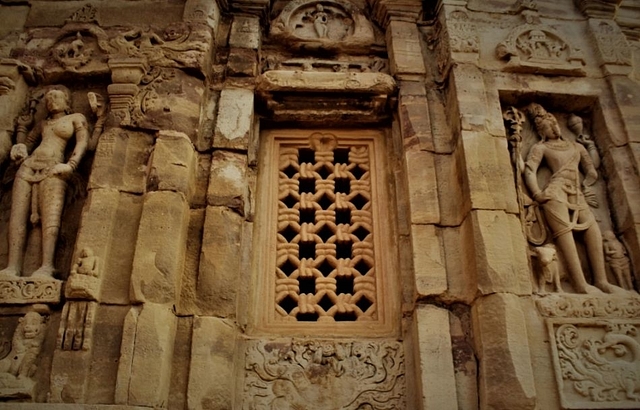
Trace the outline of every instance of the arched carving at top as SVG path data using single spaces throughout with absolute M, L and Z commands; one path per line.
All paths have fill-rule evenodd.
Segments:
M 271 28 L 271 36 L 288 42 L 293 45 L 299 44 L 307 46 L 313 44 L 320 48 L 347 48 L 355 46 L 363 46 L 371 44 L 374 40 L 374 31 L 372 25 L 359 9 L 347 1 L 343 0 L 294 0 L 289 3 L 272 23 Z

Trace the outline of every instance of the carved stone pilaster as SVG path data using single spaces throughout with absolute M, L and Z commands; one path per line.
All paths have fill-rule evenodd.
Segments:
M 131 121 L 130 109 L 139 91 L 138 85 L 139 85 L 148 68 L 146 59 L 136 58 L 120 58 L 109 60 L 109 66 L 113 83 L 107 87 L 111 104 L 111 109 L 112 113 L 118 120 L 121 125 L 129 125 Z
M 626 75 L 630 73 L 632 69 L 632 49 L 624 34 L 618 25 L 612 20 L 604 20 L 591 18 L 588 23 L 591 30 L 591 34 L 598 53 L 601 66 L 605 74 L 619 74 Z
M 395 20 L 411 22 L 415 22 L 420 19 L 422 11 L 422 2 L 419 0 L 369 0 L 368 2 L 372 9 L 372 14 L 377 23 L 386 28 L 391 20 Z

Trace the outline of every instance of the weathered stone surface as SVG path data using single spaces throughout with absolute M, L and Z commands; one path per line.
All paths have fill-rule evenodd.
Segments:
M 234 17 L 229 37 L 229 46 L 252 49 L 256 50 L 260 47 L 261 39 L 261 30 L 259 18 L 251 16 L 244 16 L 238 15 Z
M 153 138 L 146 133 L 129 131 L 119 128 L 113 128 L 104 132 L 100 137 L 96 151 L 89 185 L 89 189 L 102 188 L 111 188 L 138 194 L 144 192 L 146 184 L 146 174 L 145 170 L 153 144 Z
M 231 76 L 246 77 L 254 77 L 257 72 L 257 54 L 254 50 L 236 47 L 230 49 L 227 66 L 227 75 Z
M 418 331 L 420 365 L 422 384 L 423 405 L 425 409 L 458 409 L 456 387 L 456 381 L 454 373 L 454 368 L 448 311 L 431 305 L 417 306 L 416 313 L 416 319 Z
M 464 152 L 460 146 L 450 155 L 434 155 L 437 181 L 438 183 L 438 199 L 440 206 L 440 224 L 447 226 L 455 226 L 460 225 L 467 216 L 471 209 L 471 202 L 468 189 L 469 183 L 465 171 Z
M 183 20 L 188 21 L 193 21 L 204 22 L 215 32 L 220 21 L 220 8 L 217 2 L 212 2 L 205 0 L 187 0 L 184 5 Z
M 532 290 L 527 258 L 527 247 L 519 219 L 515 216 L 498 211 L 473 211 L 471 215 L 474 233 L 473 243 L 467 244 L 475 248 L 478 290 L 484 295 L 498 292 L 508 292 L 522 295 L 531 294 Z
M 172 311 L 170 306 L 151 303 L 145 303 L 135 321 L 135 334 L 131 360 L 130 375 L 128 387 L 128 404 L 152 407 L 157 406 L 164 406 L 168 402 L 172 358 L 177 320 Z
M 197 283 L 199 272 L 200 259 L 206 208 L 190 209 L 189 227 L 185 255 L 185 259 L 184 272 L 182 276 L 180 299 L 176 307 L 177 314 L 181 316 L 198 314 L 198 302 Z
M 472 218 L 470 214 L 462 223 L 459 227 L 447 227 L 440 230 L 443 239 L 446 262 L 446 267 L 448 286 L 448 295 L 455 300 L 471 303 L 476 297 L 478 293 L 476 259 L 476 250 L 474 244 L 474 236 Z
M 222 90 L 219 102 L 219 107 L 214 139 L 213 144 L 214 148 L 226 148 L 243 150 L 247 149 L 251 131 L 253 130 L 254 100 L 254 96 L 253 91 L 245 89 L 231 88 L 227 88 Z
M 423 150 L 434 151 L 433 136 L 431 130 L 430 113 L 428 108 L 426 92 L 423 83 L 418 83 L 412 84 L 408 82 L 403 82 L 400 86 L 399 113 L 401 130 L 404 141 L 405 150 Z
M 447 291 L 447 277 L 443 243 L 441 235 L 438 228 L 433 225 L 412 225 L 413 260 L 414 264 L 416 283 L 416 291 L 420 297 L 442 294 Z
M 184 266 L 186 243 L 189 219 L 189 208 L 183 195 L 175 192 L 148 192 L 145 197 L 136 245 L 131 278 L 131 300 L 139 302 L 176 303 L 179 294 L 181 278 Z
M 192 143 L 187 135 L 179 132 L 163 130 L 159 132 L 150 162 L 149 175 L 147 181 L 147 190 L 154 191 L 172 191 L 182 193 L 189 200 L 193 195 L 195 190 L 196 164 L 196 154 Z
M 456 382 L 456 390 L 458 409 L 463 410 L 473 410 L 478 408 L 478 363 L 475 356 L 470 328 L 471 327 L 469 310 L 465 306 L 464 310 L 459 308 L 454 310 L 449 316 L 454 369 Z
M 236 309 L 236 299 L 238 291 L 239 276 L 241 261 L 239 257 L 241 250 L 242 217 L 225 207 L 211 207 L 207 207 L 203 233 L 199 272 L 197 283 L 197 302 L 203 314 L 214 314 L 221 317 L 230 317 L 235 315 Z
M 235 352 L 238 344 L 237 331 L 231 322 L 223 319 L 208 317 L 194 317 L 189 376 L 189 386 L 187 394 L 187 405 L 189 409 L 211 410 L 216 409 L 229 409 L 234 408 L 234 395 L 229 393 L 233 390 L 235 382 L 234 375 Z M 217 369 L 213 373 L 211 369 Z
M 426 73 L 426 70 L 422 53 L 420 41 L 420 34 L 415 23 L 391 20 L 387 29 L 387 43 L 389 52 L 391 67 L 391 73 L 397 76 L 407 78 L 418 78 Z
M 436 178 L 435 154 L 425 151 L 410 151 L 405 154 L 411 211 L 411 222 L 415 224 L 436 224 L 440 223 L 440 209 L 438 193 L 438 184 Z
M 474 303 L 472 311 L 474 337 L 476 353 L 480 362 L 480 408 L 487 409 L 536 409 L 536 392 L 524 314 L 518 297 L 510 294 L 496 293 L 479 299 Z
M 506 138 L 497 138 L 484 133 L 462 131 L 462 142 L 464 149 L 464 161 L 468 183 L 469 195 L 473 209 L 503 210 L 512 213 L 518 212 L 518 207 L 514 181 Z
M 187 391 L 189 380 L 190 366 L 185 365 L 191 361 L 191 354 L 193 326 L 194 317 L 178 317 L 174 347 L 172 358 L 172 365 L 169 398 L 167 408 L 170 409 L 186 408 L 187 400 Z
M 246 214 L 248 203 L 247 157 L 246 155 L 223 151 L 214 151 L 211 162 L 211 171 L 207 193 L 207 204 L 211 206 L 225 206 L 235 210 L 242 215 Z
M 26 5 L 13 5 L 9 6 L 3 5 L 0 8 L 0 38 L 3 38 L 13 31 L 21 31 L 25 25 L 29 11 L 29 7 Z

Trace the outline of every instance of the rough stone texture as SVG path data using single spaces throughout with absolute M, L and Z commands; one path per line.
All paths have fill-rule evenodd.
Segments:
M 207 204 L 211 206 L 225 206 L 236 211 L 244 215 L 248 206 L 247 156 L 225 151 L 214 151 L 211 162 L 211 171 L 207 194 Z
M 196 166 L 196 155 L 192 144 L 188 136 L 184 133 L 168 131 L 160 131 L 158 135 L 150 163 L 149 175 L 147 181 L 147 190 L 170 191 L 182 193 L 189 200 L 195 192 Z
M 126 390 L 127 404 L 152 407 L 157 406 L 165 406 L 168 400 L 171 377 L 171 358 L 173 354 L 177 319 L 169 306 L 146 302 L 134 320 L 135 324 L 135 335 L 123 335 L 123 340 L 133 340 L 130 359 L 121 354 L 121 362 L 118 379 L 120 383 L 120 374 L 126 372 L 126 363 L 130 363 L 128 387 L 121 387 Z M 133 326 L 128 327 L 125 323 L 125 332 L 133 330 Z
M 423 58 L 419 39 L 420 35 L 417 26 L 413 23 L 392 20 L 387 29 L 387 42 L 392 63 L 390 73 L 407 78 L 424 75 L 426 71 Z
M 436 224 L 440 223 L 440 210 L 435 167 L 434 154 L 426 151 L 408 151 L 405 156 L 407 171 L 412 223 L 427 224 L 429 223 Z
M 434 151 L 434 146 L 429 109 L 427 102 L 427 97 L 425 88 L 422 83 L 414 82 L 403 82 L 400 86 L 399 110 L 401 131 L 404 139 L 404 144 L 405 150 L 413 150 L 417 149 L 422 150 Z
M 189 378 L 189 386 L 187 394 L 187 405 L 189 409 L 196 409 L 209 410 L 234 408 L 234 395 L 230 393 L 234 386 L 234 355 L 238 345 L 237 332 L 232 323 L 226 320 L 212 317 L 194 317 Z M 217 369 L 213 373 L 211 369 Z
M 222 90 L 221 94 L 213 144 L 214 148 L 224 148 L 246 150 L 248 146 L 251 131 L 253 130 L 253 114 L 254 95 L 251 90 L 235 88 L 226 88 Z
M 146 193 L 144 201 L 131 277 L 131 299 L 138 302 L 175 303 L 179 295 L 181 279 L 184 265 L 189 215 L 188 206 L 183 195 L 178 193 L 167 191 Z
M 514 295 L 502 293 L 496 293 L 479 299 L 474 303 L 472 312 L 475 347 L 476 353 L 480 361 L 479 377 L 480 395 L 480 409 L 536 409 L 536 391 L 524 313 L 518 297 Z
M 516 216 L 497 211 L 473 211 L 471 215 L 474 233 L 473 244 L 476 250 L 477 285 L 480 292 L 485 295 L 497 292 L 508 292 L 523 295 L 530 294 L 532 290 L 527 260 L 526 244 L 522 232 L 520 222 Z
M 416 289 L 419 296 L 421 297 L 441 294 L 447 291 L 447 276 L 442 238 L 437 227 L 433 225 L 412 225 L 413 257 L 416 281 Z
M 229 42 L 229 46 L 234 47 L 247 48 L 257 50 L 260 46 L 261 37 L 260 34 L 261 30 L 259 18 L 250 16 L 235 16 L 230 31 Z
M 215 207 L 209 206 L 206 210 L 200 259 L 199 272 L 197 283 L 197 302 L 203 314 L 214 314 L 220 317 L 229 317 L 235 315 L 236 307 L 236 298 L 238 293 L 239 275 L 242 262 L 240 257 L 241 253 L 242 219 L 238 214 L 224 207 Z
M 416 307 L 416 316 L 420 354 L 419 353 L 422 383 L 423 406 L 427 409 L 431 408 L 442 409 L 458 409 L 457 397 L 453 363 L 451 338 L 449 324 L 449 311 L 430 305 Z

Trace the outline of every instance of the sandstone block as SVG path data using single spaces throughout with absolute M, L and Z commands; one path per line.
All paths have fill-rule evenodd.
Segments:
M 411 222 L 415 224 L 427 224 L 431 223 L 436 224 L 440 223 L 440 209 L 435 168 L 434 154 L 426 151 L 410 151 L 405 154 L 411 212 Z
M 145 303 L 137 319 L 134 342 L 128 393 L 128 404 L 146 406 L 165 406 L 168 400 L 172 358 L 176 325 L 176 318 L 171 310 L 170 306 L 149 303 Z
M 182 316 L 199 314 L 198 307 L 197 280 L 199 272 L 200 256 L 202 242 L 203 230 L 206 208 L 190 209 L 189 227 L 185 255 L 185 262 L 181 285 L 179 302 L 176 306 L 177 314 Z
M 10 7 L 3 7 L 0 19 L 0 38 L 4 38 L 6 36 L 12 31 L 19 31 L 23 30 L 30 9 L 28 5 L 13 5 Z
M 420 369 L 422 384 L 423 405 L 425 409 L 457 409 L 456 379 L 454 373 L 454 368 L 448 311 L 431 305 L 419 306 L 416 310 L 416 318 L 418 331 L 420 362 Z
M 243 150 L 247 150 L 251 131 L 253 130 L 254 100 L 254 95 L 253 90 L 232 88 L 227 88 L 222 90 L 219 102 L 219 108 L 213 144 L 214 148 L 226 148 Z
M 229 46 L 236 47 L 247 48 L 257 50 L 260 46 L 261 33 L 260 20 L 258 17 L 250 16 L 234 16 L 229 37 Z
M 170 191 L 183 193 L 188 200 L 193 196 L 195 189 L 196 165 L 196 156 L 194 148 L 189 137 L 185 134 L 180 132 L 163 130 L 159 132 L 151 159 L 150 164 L 149 176 L 147 182 L 147 190 Z
M 527 246 L 520 222 L 517 216 L 498 211 L 473 211 L 471 215 L 473 227 L 473 242 L 469 244 L 475 248 L 475 252 L 477 276 L 477 285 L 480 292 L 485 295 L 497 292 L 508 292 L 522 295 L 531 294 L 532 288 L 528 262 L 528 255 Z
M 442 91 L 430 87 L 427 91 L 427 99 L 433 143 L 434 151 L 440 154 L 451 154 L 455 146 L 454 137 L 455 135 L 448 123 L 447 114 L 448 108 L 445 108 L 444 99 Z
M 475 65 L 467 64 L 458 64 L 453 69 L 453 81 L 455 84 L 455 96 L 460 114 L 460 121 L 463 130 L 486 131 L 487 111 L 488 106 L 485 91 L 484 79 L 481 71 Z
M 628 146 L 620 147 L 611 147 L 603 158 L 603 165 L 607 172 L 609 193 L 611 202 L 615 204 L 615 208 L 612 211 L 618 226 L 622 231 L 640 222 L 640 208 L 632 205 L 640 203 L 640 188 L 637 182 L 638 181 L 637 164 L 633 155 L 637 155 L 636 144 L 631 144 L 631 150 Z
M 440 224 L 447 226 L 459 226 L 467 216 L 471 209 L 471 202 L 469 197 L 468 180 L 465 169 L 463 148 L 459 147 L 450 155 L 435 155 L 435 164 L 438 186 L 438 195 L 440 207 Z
M 102 188 L 111 188 L 132 193 L 144 193 L 146 185 L 146 168 L 154 141 L 152 137 L 145 133 L 126 130 L 119 128 L 113 128 L 104 132 L 100 137 L 96 150 L 91 174 L 89 182 L 89 189 Z
M 220 9 L 217 2 L 212 2 L 205 0 L 186 0 L 184 7 L 183 20 L 188 21 L 188 20 L 193 21 L 204 22 L 212 29 L 214 33 L 217 28 L 220 21 Z
M 214 318 L 194 317 L 193 332 L 191 348 L 191 357 L 187 398 L 187 405 L 189 409 L 207 410 L 232 409 L 234 400 L 233 390 L 235 385 L 234 381 L 234 356 L 237 343 L 237 333 L 232 323 L 222 319 Z
M 229 76 L 250 77 L 254 77 L 257 72 L 257 54 L 255 50 L 237 47 L 232 47 L 229 52 L 227 67 L 227 73 Z
M 440 229 L 444 245 L 447 279 L 447 293 L 453 300 L 471 303 L 475 298 L 478 292 L 475 254 L 474 237 L 472 219 L 469 215 L 462 223 L 459 227 L 448 227 Z
M 416 289 L 419 296 L 425 296 L 442 294 L 447 291 L 447 273 L 445 267 L 444 250 L 441 236 L 438 229 L 433 225 L 412 225 L 412 236 L 413 258 L 416 282 Z
M 243 215 L 248 205 L 247 157 L 246 155 L 223 151 L 215 151 L 212 156 L 211 169 L 207 194 L 207 204 L 214 206 L 225 206 L 235 210 Z
M 238 214 L 224 207 L 213 207 L 209 206 L 206 211 L 200 259 L 200 266 L 197 284 L 197 300 L 202 314 L 214 314 L 221 317 L 227 317 L 235 315 L 239 275 L 241 271 L 242 262 L 239 256 L 242 252 L 241 245 L 241 238 L 243 219 Z
M 426 70 L 422 53 L 420 41 L 420 33 L 415 23 L 396 20 L 391 20 L 387 29 L 387 43 L 389 54 L 392 74 L 407 77 L 414 77 L 418 78 L 426 73 Z
M 178 193 L 166 191 L 146 193 L 135 250 L 131 280 L 131 299 L 137 302 L 175 303 L 179 294 L 180 282 L 184 266 L 186 243 L 189 219 L 189 207 L 183 195 Z
M 525 318 L 518 296 L 508 294 L 498 293 L 478 299 L 474 304 L 472 310 L 473 330 L 476 348 L 476 352 L 480 362 L 480 409 L 536 409 L 536 395 Z
M 172 363 L 171 379 L 168 405 L 167 409 L 185 409 L 187 401 L 187 394 L 189 374 L 190 370 L 188 365 L 191 355 L 193 317 L 177 317 L 177 324 Z
M 409 95 L 403 92 L 403 87 L 406 87 L 404 82 L 400 88 L 399 110 L 400 124 L 404 141 L 405 150 L 423 150 L 434 151 L 433 136 L 431 130 L 429 111 L 427 103 L 426 91 L 420 94 Z
M 464 162 L 472 208 L 477 209 L 503 210 L 513 213 L 518 213 L 518 206 L 514 180 L 506 138 L 498 138 L 485 133 L 462 131 L 462 140 L 464 152 Z

